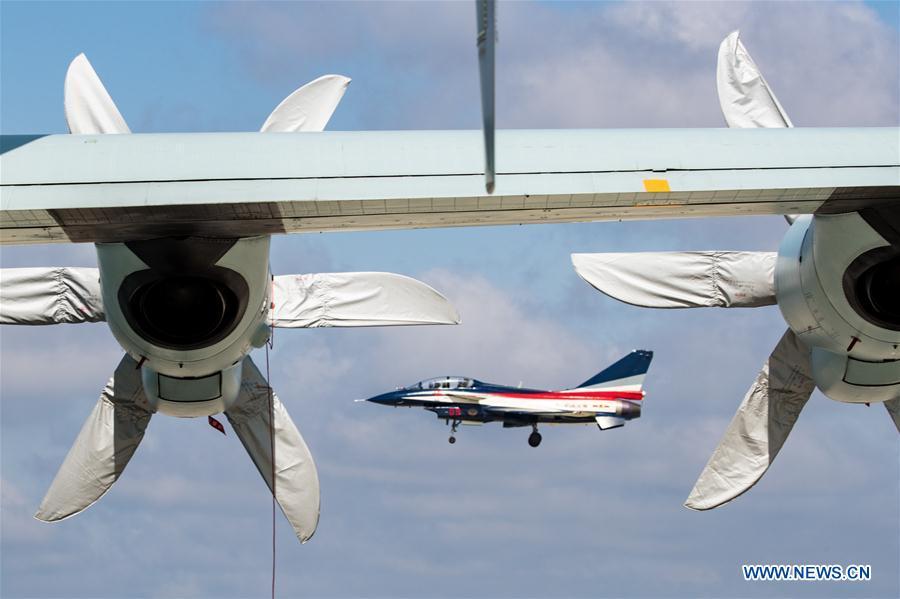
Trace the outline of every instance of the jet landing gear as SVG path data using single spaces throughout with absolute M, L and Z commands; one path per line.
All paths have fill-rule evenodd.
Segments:
M 452 423 L 450 435 L 448 441 L 451 444 L 455 444 L 456 440 L 455 436 L 454 436 L 457 431 L 457 427 L 462 421 L 454 419 Z M 447 423 L 450 423 L 449 419 Z
M 539 434 L 536 423 L 533 427 L 533 432 L 529 435 L 528 440 L 528 444 L 532 447 L 538 447 L 542 441 L 542 437 L 540 433 Z

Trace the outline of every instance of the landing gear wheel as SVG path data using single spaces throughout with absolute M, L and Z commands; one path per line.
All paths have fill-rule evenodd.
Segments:
M 538 447 L 542 440 L 541 434 L 536 431 L 530 434 L 528 438 L 528 444 L 532 447 Z
M 461 421 L 454 419 L 452 422 L 450 434 L 448 441 L 450 444 L 454 444 L 456 441 L 454 434 L 457 432 L 457 428 Z

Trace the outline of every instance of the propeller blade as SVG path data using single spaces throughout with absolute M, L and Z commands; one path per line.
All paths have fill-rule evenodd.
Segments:
M 717 86 L 720 106 L 728 126 L 734 128 L 789 128 L 793 125 L 753 60 L 739 38 L 739 31 L 735 31 L 725 38 L 719 48 L 717 70 Z M 794 223 L 799 215 L 788 214 L 784 216 L 789 225 Z
M 48 522 L 58 521 L 81 512 L 101 498 L 121 475 L 142 439 L 154 411 L 144 394 L 138 364 L 126 354 L 120 362 L 66 457 L 35 515 L 37 519 Z
M 105 321 L 98 268 L 53 268 L 14 268 L 0 269 L 0 324 L 40 325 Z
M 486 190 L 489 194 L 493 193 L 495 182 L 495 50 L 497 36 L 496 29 L 496 0 L 477 0 L 476 5 L 478 54 L 485 154 L 485 172 Z
M 71 134 L 117 134 L 130 133 L 128 126 L 85 55 L 81 53 L 70 64 L 66 75 L 64 89 L 64 100 L 65 116 Z
M 729 502 L 748 490 L 760 480 L 767 470 L 783 445 L 815 387 L 811 372 L 810 351 L 789 328 L 779 342 L 748 392 L 718 445 L 694 486 L 684 505 L 693 510 L 708 510 Z
M 900 398 L 894 398 L 894 399 L 883 402 L 885 407 L 889 414 L 892 420 L 899 432 L 900 432 Z
M 720 106 L 728 126 L 734 128 L 774 128 L 793 127 L 792 123 L 750 55 L 739 39 L 739 31 L 734 31 L 724 39 L 719 48 L 717 70 L 717 87 Z
M 310 82 L 296 90 L 284 99 L 269 116 L 261 128 L 260 132 L 282 132 L 323 131 L 352 80 L 348 77 L 337 75 L 325 75 Z
M 415 279 L 392 273 L 370 272 L 352 273 L 327 273 L 275 276 L 273 284 L 273 309 L 271 320 L 272 326 L 288 328 L 390 326 L 401 325 L 458 324 L 460 320 L 457 312 L 447 299 L 431 287 Z
M 777 254 L 773 252 L 707 252 L 661 252 L 573 254 L 572 259 L 577 274 L 599 291 L 623 302 L 638 306 L 657 308 L 734 307 L 755 307 L 775 304 L 774 269 Z
M 272 491 L 272 439 L 270 431 L 274 430 L 275 476 L 275 497 L 300 541 L 304 543 L 312 537 L 318 524 L 320 500 L 319 483 L 315 464 L 306 444 L 284 407 L 273 391 L 272 398 L 274 405 L 274 428 L 270 429 L 269 389 L 266 381 L 250 358 L 246 357 L 244 361 L 240 395 L 235 405 L 225 413 L 228 420 L 267 484 Z

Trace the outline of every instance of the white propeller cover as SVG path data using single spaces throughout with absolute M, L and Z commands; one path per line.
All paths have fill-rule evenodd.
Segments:
M 717 87 L 720 105 L 725 119 L 730 128 L 774 128 L 793 127 L 792 123 L 750 55 L 739 39 L 739 31 L 734 31 L 724 39 L 719 48 L 717 68 Z
M 296 90 L 281 102 L 269 116 L 261 128 L 260 132 L 283 132 L 322 131 L 330 119 L 352 79 L 339 75 L 325 75 L 310 82 Z
M 811 372 L 810 351 L 789 328 L 777 345 L 749 390 L 685 503 L 686 507 L 697 510 L 707 510 L 731 501 L 754 486 L 765 473 L 783 445 L 815 387 Z
M 58 471 L 35 516 L 39 520 L 50 522 L 60 520 L 79 513 L 100 499 L 120 476 L 140 443 L 154 411 L 143 391 L 138 365 L 130 356 L 124 355 Z
M 774 271 L 777 253 L 768 252 L 699 251 L 695 252 L 661 252 L 572 254 L 572 261 L 578 275 L 598 290 L 618 300 L 637 306 L 660 308 L 728 307 L 755 307 L 775 304 Z
M 890 400 L 883 402 L 885 407 L 889 414 L 899 433 L 900 431 L 900 398 L 895 398 Z
M 250 358 L 246 357 L 244 361 L 240 395 L 235 405 L 226 412 L 227 418 L 271 491 L 272 489 L 272 445 L 274 432 L 275 478 L 275 496 L 285 516 L 292 526 L 299 540 L 306 543 L 313 535 L 319 521 L 320 491 L 316 467 L 309 449 L 281 402 L 272 392 L 274 427 L 270 429 L 269 389 L 266 381 Z
M 277 327 L 295 328 L 318 327 L 353 327 L 399 325 L 456 324 L 460 321 L 457 312 L 445 297 L 429 286 L 415 279 L 393 273 L 374 272 L 328 273 L 274 276 L 272 324 Z
M 99 280 L 99 268 L 18 268 L 0 269 L 0 324 L 39 325 L 68 323 L 99 322 L 105 319 Z
M 415 279 L 392 273 L 364 272 L 360 273 L 329 273 L 274 276 L 273 287 L 271 325 L 285 328 L 455 324 L 460 323 L 458 313 L 445 297 L 429 286 Z M 0 324 L 37 325 L 104 321 L 105 316 L 101 293 L 99 268 L 42 267 L 0 269 Z
M 127 134 L 131 131 L 85 55 L 81 53 L 70 64 L 66 75 L 64 89 L 64 100 L 65 116 L 71 134 Z

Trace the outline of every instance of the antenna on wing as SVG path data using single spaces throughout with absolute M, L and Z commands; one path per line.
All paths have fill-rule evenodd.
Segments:
M 495 153 L 494 149 L 495 129 L 494 73 L 495 59 L 495 46 L 497 38 L 496 25 L 496 0 L 476 0 L 477 32 L 477 42 L 478 52 L 485 155 L 485 180 L 487 193 L 493 193 L 495 182 Z

